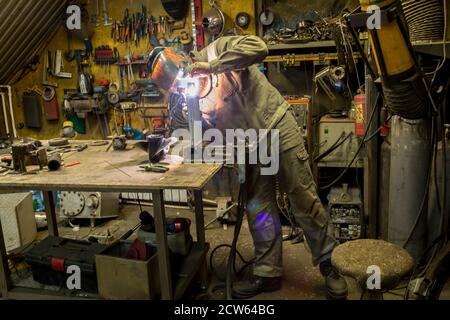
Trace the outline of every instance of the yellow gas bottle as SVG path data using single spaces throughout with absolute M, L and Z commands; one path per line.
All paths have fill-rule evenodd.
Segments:
M 397 1 L 395 0 L 360 0 L 360 3 L 363 11 L 368 11 L 369 7 L 375 5 L 381 8 L 387 7 Z
M 407 41 L 410 41 L 404 38 L 399 25 L 400 21 L 398 19 L 385 23 L 383 23 L 380 29 L 370 30 L 370 42 L 375 54 L 376 61 L 379 72 L 381 73 L 380 62 L 384 61 L 387 77 L 398 76 L 404 74 L 410 76 L 410 72 L 415 69 L 414 59 L 408 48 Z M 359 0 L 363 11 L 368 11 L 370 7 L 376 5 L 382 9 L 394 4 L 401 5 L 397 0 Z M 374 33 L 378 38 L 381 52 L 378 52 L 374 44 Z

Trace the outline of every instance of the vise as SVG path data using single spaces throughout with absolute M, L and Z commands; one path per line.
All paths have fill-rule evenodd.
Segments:
M 40 141 L 34 141 L 32 142 L 24 142 L 12 145 L 11 150 L 12 148 L 13 167 L 15 172 L 22 173 L 27 173 L 27 166 L 39 166 L 41 170 L 48 164 L 47 151 Z

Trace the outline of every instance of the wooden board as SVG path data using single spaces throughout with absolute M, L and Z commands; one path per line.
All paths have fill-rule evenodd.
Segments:
M 81 153 L 75 152 L 63 156 L 65 163 L 79 162 L 82 164 L 68 168 L 63 168 L 55 172 L 41 171 L 37 174 L 26 174 L 22 175 L 10 174 L 0 176 L 0 192 L 37 190 L 50 191 L 76 191 L 109 192 L 128 192 L 173 189 L 201 190 L 223 166 L 216 164 L 182 164 L 179 157 L 168 156 L 163 162 L 170 164 L 170 171 L 164 174 L 139 172 L 139 167 L 143 162 L 148 161 L 148 155 L 140 149 L 136 148 L 121 152 L 112 151 L 106 152 L 106 147 L 90 147 Z

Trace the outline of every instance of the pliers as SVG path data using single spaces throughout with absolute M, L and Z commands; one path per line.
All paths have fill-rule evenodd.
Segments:
M 160 164 L 154 165 L 156 164 L 149 164 L 151 165 L 140 166 L 140 168 L 144 170 L 139 170 L 144 172 L 159 173 L 165 173 L 171 170 L 167 167 L 167 165 Z

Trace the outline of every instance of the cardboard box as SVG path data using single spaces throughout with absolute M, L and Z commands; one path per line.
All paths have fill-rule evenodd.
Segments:
M 13 193 L 11 194 L 0 194 L 0 217 L 6 248 L 8 253 L 26 246 L 32 243 L 36 239 L 37 233 L 37 229 L 34 209 L 33 204 L 32 193 Z
M 129 241 L 122 241 L 111 246 L 100 254 L 96 255 L 96 265 L 98 286 L 99 294 L 102 298 L 112 300 L 153 300 L 159 297 L 161 293 L 158 260 L 157 254 L 153 255 L 148 261 L 140 261 L 123 258 L 133 243 Z

